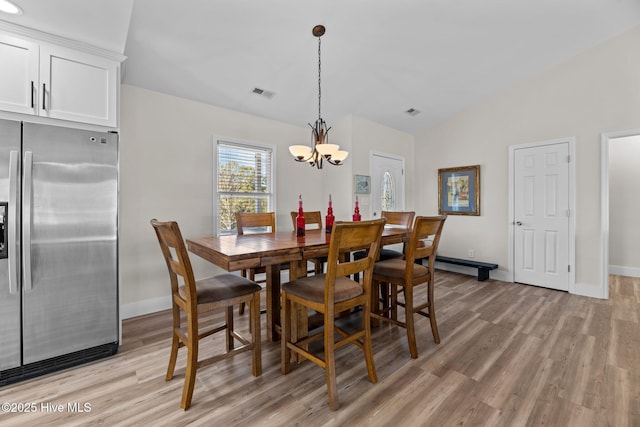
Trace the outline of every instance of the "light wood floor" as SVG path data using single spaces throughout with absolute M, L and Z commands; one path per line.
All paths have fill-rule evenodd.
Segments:
M 417 324 L 419 359 L 409 359 L 404 331 L 390 325 L 374 330 L 374 354 L 379 383 L 369 384 L 360 350 L 352 345 L 339 350 L 337 370 L 341 409 L 334 413 L 327 408 L 324 370 L 308 362 L 295 366 L 286 377 L 279 372 L 280 345 L 263 341 L 263 375 L 257 379 L 251 376 L 249 353 L 199 370 L 192 408 L 185 412 L 179 409 L 185 361 L 184 353 L 179 358 L 177 375 L 170 383 L 164 380 L 169 351 L 170 314 L 164 312 L 124 321 L 122 346 L 116 357 L 1 388 L 0 402 L 35 403 L 39 409 L 36 413 L 0 414 L 1 426 L 50 425 L 163 425 L 174 426 L 191 425 L 332 426 L 336 425 L 405 426 L 441 426 L 460 425 L 483 426 L 640 426 L 640 279 L 611 276 L 608 302 L 535 287 L 493 281 L 477 282 L 474 277 L 438 271 L 436 289 L 441 345 L 434 345 L 427 319 L 420 318 Z M 70 414 L 65 406 L 69 403 L 91 404 L 90 412 Z M 45 412 L 41 403 L 63 404 L 63 413 Z M 210 340 L 201 351 L 223 344 L 222 337 Z M 246 315 L 237 323 L 246 330 Z

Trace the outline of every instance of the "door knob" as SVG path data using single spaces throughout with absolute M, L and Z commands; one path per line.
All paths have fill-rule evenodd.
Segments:
M 515 224 L 518 226 L 522 226 L 523 223 L 519 221 L 518 220 Z

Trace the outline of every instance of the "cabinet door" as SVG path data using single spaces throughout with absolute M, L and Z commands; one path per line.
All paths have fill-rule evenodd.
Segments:
M 41 109 L 39 115 L 53 118 L 113 127 L 117 127 L 117 100 L 119 63 L 104 58 L 55 46 L 40 45 L 40 89 L 43 93 L 39 100 Z
M 38 55 L 39 49 L 37 44 L 26 41 L 0 33 L 0 110 L 29 114 L 37 114 L 37 104 L 36 100 L 38 80 Z

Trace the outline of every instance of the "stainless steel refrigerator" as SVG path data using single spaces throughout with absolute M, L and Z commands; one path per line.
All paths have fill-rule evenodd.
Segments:
M 106 133 L 0 119 L 0 386 L 13 382 L 113 354 L 118 350 L 117 202 L 118 198 L 118 134 Z

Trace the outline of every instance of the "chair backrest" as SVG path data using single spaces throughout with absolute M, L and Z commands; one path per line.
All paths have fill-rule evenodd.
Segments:
M 446 215 L 440 216 L 429 216 L 431 217 L 420 216 L 416 217 L 414 222 L 412 234 L 406 248 L 405 256 L 407 268 L 406 276 L 411 278 L 414 260 L 428 257 L 429 267 L 429 271 L 433 273 L 435 262 L 435 256 L 441 235 L 444 223 L 446 219 Z
M 414 220 L 415 212 L 413 211 L 400 212 L 392 211 L 381 211 L 381 217 L 386 219 L 386 226 L 395 225 L 400 227 L 411 228 Z
M 197 306 L 197 302 L 194 276 L 188 253 L 181 232 L 177 223 L 173 221 L 165 222 L 161 222 L 153 218 L 150 222 L 156 233 L 169 273 L 173 302 L 177 298 L 183 300 L 178 292 L 179 286 L 184 285 L 187 297 L 186 301 L 187 305 Z M 181 284 L 179 278 L 183 279 Z
M 304 211 L 305 223 L 305 229 L 322 229 L 322 216 L 320 211 Z M 296 220 L 298 213 L 297 211 L 291 211 L 291 215 L 293 228 L 294 232 L 296 229 Z M 308 227 L 311 225 L 317 225 L 317 227 Z
M 363 285 L 366 291 L 370 291 L 373 275 L 373 269 L 380 247 L 380 240 L 386 219 L 379 219 L 370 221 L 350 222 L 339 221 L 335 222 L 331 233 L 330 244 L 327 262 L 325 294 L 325 303 L 332 304 L 336 278 L 350 275 L 364 271 Z M 340 263 L 340 254 L 363 249 L 367 250 L 367 257 L 351 261 L 349 256 L 347 261 Z
M 248 232 L 259 233 L 276 233 L 275 212 L 258 213 L 236 212 L 235 215 L 237 226 L 237 234 L 242 235 Z M 269 231 L 265 229 L 269 227 Z

